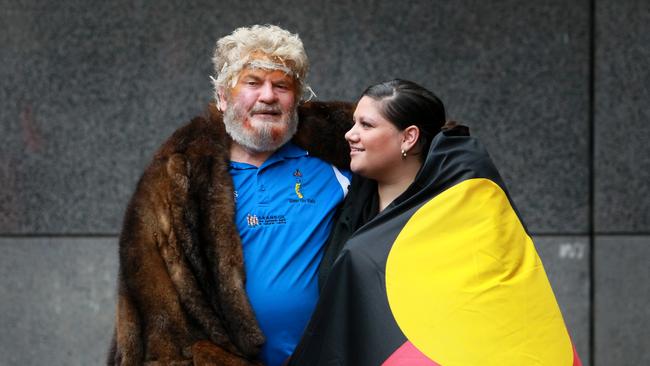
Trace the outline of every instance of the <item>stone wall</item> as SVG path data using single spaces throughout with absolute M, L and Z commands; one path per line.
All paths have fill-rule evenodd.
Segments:
M 112 331 L 117 263 L 117 238 L 125 206 L 142 171 L 158 145 L 177 127 L 202 111 L 211 98 L 211 56 L 216 39 L 240 26 L 261 23 L 277 24 L 301 35 L 312 63 L 310 82 L 320 100 L 355 100 L 366 85 L 394 77 L 414 80 L 436 92 L 448 106 L 449 116 L 466 124 L 489 148 L 534 238 L 584 365 L 650 364 L 650 353 L 641 346 L 649 336 L 650 269 L 650 105 L 650 4 L 644 0 L 540 1 L 349 1 L 306 2 L 287 0 L 271 2 L 249 1 L 12 1 L 0 0 L 0 251 L 0 319 L 6 330 L 0 334 L 0 364 L 101 365 Z

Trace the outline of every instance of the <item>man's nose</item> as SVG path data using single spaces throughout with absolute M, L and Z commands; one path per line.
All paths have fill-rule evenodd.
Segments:
M 269 103 L 273 103 L 277 101 L 277 96 L 273 88 L 273 86 L 270 82 L 266 82 L 260 87 L 259 101 L 269 104 Z

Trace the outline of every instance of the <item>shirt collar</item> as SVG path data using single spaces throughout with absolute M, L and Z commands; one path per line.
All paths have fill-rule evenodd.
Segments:
M 277 162 L 287 159 L 297 158 L 309 155 L 307 151 L 295 145 L 291 142 L 288 142 L 270 156 L 260 167 L 260 169 L 271 165 Z
M 284 159 L 287 158 L 297 158 L 307 156 L 308 152 L 291 142 L 288 142 L 275 152 L 270 158 L 276 157 Z
M 308 155 L 307 151 L 297 146 L 291 142 L 288 142 L 274 152 L 259 168 L 260 169 L 264 168 L 270 165 L 283 160 L 287 159 L 298 158 L 303 157 Z M 258 169 L 253 165 L 234 161 L 230 161 L 230 167 L 236 169 L 242 170 L 247 169 Z

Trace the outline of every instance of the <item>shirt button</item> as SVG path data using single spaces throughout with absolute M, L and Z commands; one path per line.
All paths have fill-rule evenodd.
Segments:
M 265 191 L 265 186 L 264 185 L 260 185 L 259 188 L 260 191 Z

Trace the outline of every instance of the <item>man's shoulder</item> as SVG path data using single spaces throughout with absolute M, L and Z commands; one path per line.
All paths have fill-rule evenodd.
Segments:
M 155 186 L 152 182 L 166 182 L 176 179 L 187 179 L 204 182 L 207 175 L 211 175 L 216 163 L 225 169 L 213 172 L 223 179 L 228 179 L 227 166 L 228 166 L 230 141 L 220 120 L 221 116 L 216 110 L 194 118 L 174 131 L 160 146 L 143 172 L 138 189 L 146 189 Z M 183 184 L 179 180 L 178 184 Z
M 229 141 L 223 123 L 221 123 L 221 114 L 211 102 L 205 115 L 195 117 L 174 131 L 170 137 L 162 143 L 155 155 L 156 159 L 165 158 L 177 154 L 196 157 L 201 156 L 219 156 L 226 157 L 229 150 Z
M 315 156 L 333 164 L 340 168 L 347 168 L 349 165 L 349 147 L 347 142 L 344 137 L 345 133 L 349 130 L 352 125 L 352 116 L 354 109 L 354 104 L 343 102 L 319 102 L 314 101 L 301 104 L 298 109 L 300 123 L 297 132 L 292 141 L 297 145 L 308 151 L 310 156 Z

